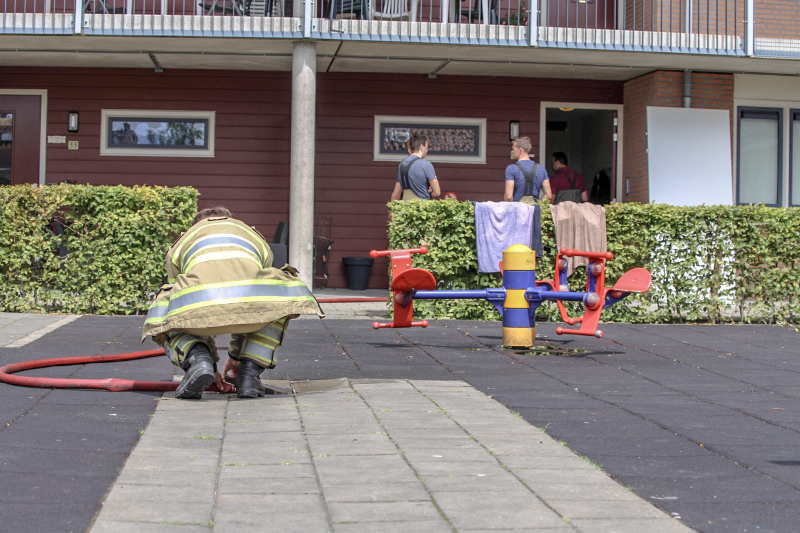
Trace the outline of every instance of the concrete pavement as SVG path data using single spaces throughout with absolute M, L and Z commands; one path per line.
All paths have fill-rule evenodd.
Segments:
M 618 484 L 590 462 L 584 460 L 489 397 L 460 381 L 390 380 L 339 380 L 299 382 L 297 395 L 246 401 L 219 395 L 207 395 L 203 402 L 175 401 L 172 394 L 165 396 L 109 495 L 93 527 L 92 533 L 155 531 L 161 532 L 212 531 L 220 533 L 263 528 L 284 532 L 424 532 L 555 531 L 682 532 L 691 530 Z

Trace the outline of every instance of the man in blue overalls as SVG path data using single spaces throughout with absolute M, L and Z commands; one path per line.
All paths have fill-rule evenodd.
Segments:
M 504 201 L 522 202 L 531 205 L 535 205 L 537 199 L 550 198 L 551 192 L 547 172 L 543 166 L 530 159 L 529 155 L 532 145 L 529 137 L 519 137 L 512 142 L 512 155 L 518 161 L 506 167 L 505 180 Z
M 398 167 L 396 184 L 390 200 L 429 200 L 440 196 L 441 192 L 438 181 L 432 164 L 424 159 L 428 152 L 428 139 L 424 134 L 413 133 L 407 145 L 411 153 Z

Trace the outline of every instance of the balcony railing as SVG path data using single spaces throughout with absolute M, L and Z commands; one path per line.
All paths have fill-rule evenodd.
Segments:
M 752 27 L 748 22 L 748 8 L 754 0 L 0 0 L 0 34 L 45 34 L 140 35 L 299 38 L 393 42 L 418 42 L 622 50 L 737 55 L 752 54 Z

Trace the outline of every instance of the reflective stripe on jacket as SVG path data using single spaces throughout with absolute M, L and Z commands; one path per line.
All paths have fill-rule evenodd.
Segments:
M 318 304 L 306 285 L 290 272 L 272 268 L 272 253 L 262 235 L 238 220 L 220 217 L 203 220 L 190 228 L 169 250 L 166 261 L 168 284 L 163 286 L 150 307 L 143 330 L 143 338 L 167 331 L 213 329 L 219 334 L 220 328 L 230 328 L 230 333 L 239 332 L 251 325 L 262 325 L 291 315 L 312 314 L 323 316 Z

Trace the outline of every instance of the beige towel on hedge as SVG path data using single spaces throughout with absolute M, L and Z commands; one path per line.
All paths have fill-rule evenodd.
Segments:
M 606 221 L 605 211 L 602 206 L 586 202 L 578 203 L 567 201 L 554 205 L 549 206 L 555 229 L 556 239 L 558 249 L 567 248 L 576 249 L 581 251 L 602 252 L 607 251 Z M 589 261 L 585 258 L 579 257 L 568 258 L 568 276 L 572 273 L 576 267 L 587 265 Z

